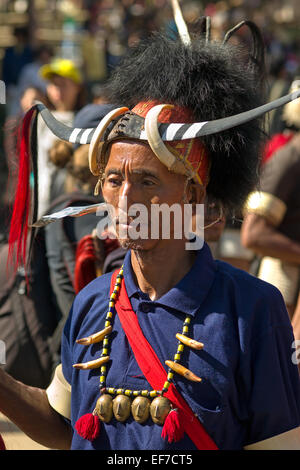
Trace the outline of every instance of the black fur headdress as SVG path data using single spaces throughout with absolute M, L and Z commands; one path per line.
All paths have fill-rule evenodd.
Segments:
M 134 48 L 115 72 L 109 85 L 108 91 L 111 101 L 125 103 L 130 109 L 140 101 L 155 100 L 164 103 L 170 103 L 189 108 L 193 111 L 195 122 L 211 121 L 232 116 L 262 105 L 263 97 L 261 82 L 262 67 L 255 64 L 250 55 L 247 61 L 244 50 L 226 43 L 209 42 L 201 37 L 193 37 L 189 45 L 184 45 L 180 39 L 175 41 L 156 33 L 153 37 Z M 211 163 L 210 180 L 207 189 L 209 195 L 222 201 L 225 208 L 232 210 L 241 206 L 249 192 L 256 184 L 260 159 L 260 143 L 262 135 L 261 117 L 249 122 L 222 132 L 201 137 L 207 149 Z

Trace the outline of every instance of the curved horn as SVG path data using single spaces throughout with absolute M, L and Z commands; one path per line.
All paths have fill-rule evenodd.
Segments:
M 183 160 L 181 161 L 171 152 L 168 149 L 164 143 L 159 133 L 157 120 L 159 115 L 163 109 L 169 109 L 175 106 L 168 104 L 161 104 L 153 107 L 147 114 L 145 120 L 145 130 L 148 142 L 152 150 L 157 157 L 168 169 L 180 174 L 187 175 L 194 178 L 194 172 L 189 168 L 188 168 Z
M 38 111 L 43 119 L 48 128 L 52 131 L 55 136 L 62 140 L 71 142 L 71 137 L 74 132 L 74 128 L 68 126 L 58 121 L 43 103 L 36 102 L 34 106 Z
M 252 65 L 257 66 L 262 80 L 265 76 L 265 49 L 264 40 L 262 34 L 260 30 L 254 22 L 249 20 L 244 20 L 228 31 L 227 32 L 224 37 L 223 44 L 226 44 L 233 35 L 244 26 L 247 26 L 251 33 L 252 37 L 252 51 L 249 56 L 252 60 Z
M 48 128 L 52 131 L 55 136 L 62 140 L 67 141 L 74 144 L 88 144 L 91 140 L 92 137 L 95 130 L 94 128 L 90 128 L 86 129 L 70 127 L 64 124 L 57 120 L 44 104 L 40 102 L 36 102 L 34 106 L 37 110 L 43 119 Z
M 187 26 L 184 20 L 181 9 L 180 10 L 179 1 L 177 0 L 172 0 L 172 4 L 174 19 L 175 22 L 178 30 L 179 35 L 183 44 L 187 45 L 187 46 L 191 44 L 191 41 Z
M 70 127 L 58 121 L 43 103 L 36 102 L 34 106 L 40 114 L 49 129 L 53 132 L 55 136 L 62 140 L 67 141 L 74 144 L 88 144 L 93 141 L 94 134 L 97 133 L 97 128 L 76 128 Z M 128 110 L 128 108 L 121 108 L 124 109 Z
M 91 173 L 95 176 L 99 176 L 99 170 L 97 160 L 97 155 L 98 145 L 107 127 L 112 120 L 116 117 L 120 115 L 125 113 L 129 109 L 126 107 L 122 107 L 111 111 L 101 120 L 94 132 L 90 143 L 89 152 L 89 166 Z
M 181 124 L 177 123 L 167 124 L 161 124 L 160 128 L 162 129 L 162 135 L 161 139 L 167 141 L 182 140 L 205 136 L 224 131 L 229 129 L 246 123 L 260 117 L 266 113 L 282 106 L 300 97 L 300 88 L 291 93 L 269 103 L 245 112 L 232 116 L 212 121 L 207 121 L 190 124 Z
M 157 121 L 159 115 L 163 109 L 170 109 L 175 106 L 167 104 L 162 104 L 153 107 L 147 114 L 145 120 L 145 129 L 147 137 L 148 142 L 152 150 L 161 162 L 170 170 L 176 161 L 175 155 L 170 152 L 165 145 L 162 140 L 158 130 L 158 126 Z

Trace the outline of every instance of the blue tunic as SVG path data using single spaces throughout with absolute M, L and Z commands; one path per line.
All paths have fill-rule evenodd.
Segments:
M 245 445 L 260 441 L 287 431 L 299 426 L 299 378 L 297 366 L 292 362 L 293 333 L 281 294 L 276 288 L 225 263 L 213 260 L 209 248 L 205 243 L 188 274 L 174 287 L 158 300 L 153 301 L 135 285 L 129 252 L 126 256 L 124 266 L 124 276 L 127 292 L 144 334 L 166 369 L 165 359 L 172 360 L 177 349 L 176 333 L 181 332 L 186 313 L 192 316 L 189 336 L 204 343 L 204 349 L 199 351 L 185 347 L 180 363 L 202 378 L 202 382 L 196 384 L 174 373 L 174 383 L 220 449 L 242 449 Z M 84 414 L 92 411 L 99 396 L 99 370 L 75 370 L 71 364 L 89 361 L 100 357 L 102 344 L 85 346 L 75 343 L 76 339 L 87 336 L 103 329 L 108 306 L 111 273 L 97 278 L 79 293 L 75 300 L 63 334 L 62 349 L 63 374 L 72 387 L 71 421 L 73 428 L 77 419 Z M 110 423 L 102 425 L 100 437 L 91 443 L 83 439 L 74 431 L 72 449 L 106 449 L 149 450 L 178 449 L 194 450 L 195 446 L 187 435 L 177 444 L 169 444 L 161 438 L 162 427 L 153 423 L 151 418 L 143 424 L 137 424 L 131 416 L 126 423 L 117 422 L 114 417 Z M 107 386 L 137 390 L 151 389 L 137 364 L 127 340 L 116 316 L 111 337 L 111 349 L 107 377 Z

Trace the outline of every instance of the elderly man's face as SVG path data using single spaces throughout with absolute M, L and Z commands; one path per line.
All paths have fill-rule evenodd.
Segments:
M 124 214 L 134 204 L 141 204 L 147 208 L 148 218 L 147 222 L 149 230 L 148 235 L 149 240 L 133 240 L 130 236 L 130 230 L 128 237 L 120 241 L 123 246 L 138 249 L 150 249 L 161 240 L 161 226 L 160 228 L 158 240 L 150 239 L 151 235 L 151 206 L 155 204 L 157 205 L 166 204 L 170 207 L 174 204 L 180 204 L 183 209 L 183 205 L 187 200 L 189 191 L 186 186 L 186 177 L 170 172 L 158 159 L 147 144 L 139 143 L 127 140 L 113 143 L 111 147 L 103 184 L 103 195 L 106 202 L 112 205 L 115 209 L 117 217 Z M 135 217 L 126 215 L 126 221 L 122 220 L 122 224 L 117 224 L 117 231 L 119 236 L 121 227 L 126 229 L 131 224 Z M 171 212 L 170 235 L 171 239 L 174 231 Z M 139 230 L 143 227 L 140 224 Z

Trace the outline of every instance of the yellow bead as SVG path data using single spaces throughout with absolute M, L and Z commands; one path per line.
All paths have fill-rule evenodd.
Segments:
M 113 394 L 115 389 L 110 387 L 110 388 L 107 389 L 108 393 Z
M 142 396 L 147 396 L 148 392 L 147 390 L 143 390 L 141 393 Z
M 124 394 L 128 396 L 130 396 L 131 392 L 131 390 L 125 390 Z
M 105 327 L 111 326 L 111 325 L 110 321 L 106 321 L 105 323 Z
M 169 389 L 168 388 L 170 384 L 167 380 L 164 384 L 163 388 L 165 389 Z
M 103 348 L 102 355 L 107 355 L 108 353 L 108 349 L 107 348 Z
M 106 366 L 101 366 L 101 373 L 105 373 L 107 369 Z
M 112 318 L 113 315 L 112 312 L 108 312 L 106 316 L 107 320 L 109 318 Z
M 184 345 L 182 344 L 181 343 L 178 347 L 177 352 L 182 352 L 184 349 Z
M 136 396 L 140 395 L 139 394 L 139 391 L 133 391 L 133 395 Z
M 115 290 L 119 291 L 120 290 L 120 286 L 117 284 L 116 283 Z
M 176 353 L 174 357 L 175 360 L 180 360 L 181 356 L 180 354 Z
M 105 376 L 100 376 L 100 383 L 104 383 L 105 381 Z
M 111 299 L 115 300 L 116 298 L 116 294 L 114 293 L 112 293 L 110 297 Z
M 168 380 L 172 380 L 174 376 L 174 374 L 173 373 L 169 373 L 167 377 Z
M 103 346 L 108 346 L 109 344 L 109 340 L 108 339 L 104 339 L 103 342 Z
M 123 390 L 121 389 L 117 389 L 116 393 L 119 395 L 123 393 Z
M 156 390 L 150 392 L 150 397 L 152 398 L 157 396 L 157 394 Z
M 185 320 L 185 323 L 190 323 L 191 322 L 191 318 L 189 317 L 188 316 Z
M 188 326 L 184 326 L 183 329 L 183 333 L 188 333 Z

